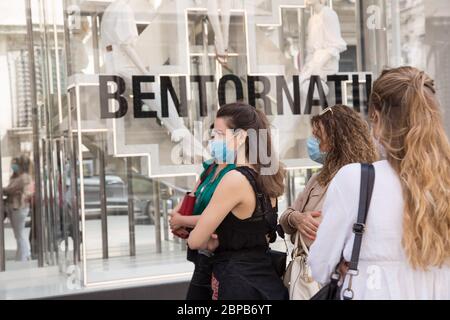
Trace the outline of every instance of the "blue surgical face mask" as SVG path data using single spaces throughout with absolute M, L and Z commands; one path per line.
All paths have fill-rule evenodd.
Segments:
M 209 151 L 212 157 L 219 163 L 225 163 L 230 164 L 234 163 L 235 157 L 235 151 L 228 148 L 227 147 L 225 140 L 209 140 L 208 145 Z
M 320 148 L 320 143 L 318 139 L 312 136 L 308 138 L 307 143 L 308 154 L 312 160 L 321 164 L 324 164 L 326 157 L 326 153 L 321 151 Z
M 14 173 L 18 173 L 19 171 L 19 165 L 17 164 L 13 164 L 12 163 L 11 168 L 13 172 Z

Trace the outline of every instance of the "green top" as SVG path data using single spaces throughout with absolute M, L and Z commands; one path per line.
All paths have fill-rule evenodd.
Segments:
M 218 165 L 213 162 L 213 160 L 208 160 L 203 163 L 204 170 L 202 175 L 204 175 L 208 167 L 213 163 L 213 168 L 208 175 L 204 180 L 199 186 L 195 192 L 196 200 L 193 213 L 195 215 L 200 215 L 208 205 L 211 198 L 217 186 L 224 175 L 228 172 L 237 166 L 234 164 L 227 164 L 227 166 L 220 171 L 216 178 L 212 180 L 216 172 Z

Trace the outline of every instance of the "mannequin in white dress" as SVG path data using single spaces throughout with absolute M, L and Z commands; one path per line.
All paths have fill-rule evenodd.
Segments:
M 70 42 L 70 46 L 72 62 L 72 73 L 83 73 L 86 68 L 88 67 L 89 63 L 89 58 L 85 43 L 84 43 L 89 36 L 89 32 L 90 28 L 88 20 L 84 17 L 82 17 L 80 25 L 80 29 L 73 29 L 73 35 Z
M 155 75 L 144 65 L 135 48 L 136 41 L 138 38 L 138 32 L 134 12 L 130 5 L 130 0 L 117 0 L 107 7 L 102 18 L 101 29 L 101 38 L 102 44 L 105 49 L 105 62 L 106 72 L 124 78 L 128 87 L 131 87 L 131 80 L 133 75 Z M 184 124 L 183 120 L 179 115 L 173 102 L 170 98 L 168 103 L 169 113 L 169 117 L 163 118 L 161 108 L 160 86 L 158 82 L 144 85 L 142 90 L 155 92 L 155 101 L 147 100 L 143 100 L 144 104 L 143 111 L 156 111 L 159 118 L 170 133 L 173 142 L 183 142 L 183 154 L 190 157 L 203 155 L 204 149 L 200 141 L 196 140 Z M 161 1 L 148 0 L 152 10 L 157 11 Z
M 346 43 L 341 35 L 339 19 L 335 11 L 326 5 L 326 0 L 307 0 L 306 4 L 310 6 L 314 13 L 308 22 L 307 33 L 306 60 L 300 74 L 301 106 L 302 110 L 304 110 L 310 83 L 310 78 L 315 75 L 320 76 L 325 95 L 328 95 L 328 87 L 326 83 L 327 76 L 335 74 L 339 71 L 339 54 L 346 50 Z M 300 118 L 294 116 L 286 100 L 283 105 L 283 116 L 277 116 L 272 123 L 275 127 L 279 129 L 281 135 L 286 134 L 293 134 L 300 125 Z M 294 144 L 294 139 L 280 139 L 279 150 L 279 155 L 284 155 Z M 319 96 L 317 88 L 315 88 L 314 99 L 318 99 Z M 289 83 L 289 91 L 293 93 L 293 84 Z
M 326 0 L 306 0 L 306 4 L 312 8 L 314 13 L 308 23 L 308 27 L 306 53 L 306 60 L 303 68 L 301 71 L 301 86 L 304 98 L 308 91 L 309 85 L 309 80 L 311 76 L 316 75 L 320 76 L 324 90 L 328 93 L 328 88 L 326 84 L 327 76 L 335 74 L 339 71 L 339 64 L 340 54 L 346 50 L 347 46 L 345 40 L 342 38 L 340 25 L 338 17 L 335 11 L 326 5 Z

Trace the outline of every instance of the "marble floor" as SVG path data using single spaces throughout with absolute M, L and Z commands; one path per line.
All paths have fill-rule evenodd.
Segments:
M 128 221 L 126 216 L 116 216 L 108 218 L 108 237 L 109 259 L 102 259 L 101 225 L 99 220 L 86 221 L 85 230 L 86 265 L 82 261 L 76 265 L 73 262 L 73 244 L 70 237 L 67 244 L 68 252 L 64 243 L 59 244 L 58 259 L 53 256 L 46 255 L 46 266 L 42 268 L 37 268 L 37 261 L 15 262 L 14 259 L 16 243 L 11 229 L 6 229 L 6 251 L 7 255 L 6 272 L 0 272 L 0 299 L 30 299 L 73 294 L 81 292 L 104 290 L 114 288 L 139 286 L 153 284 L 167 283 L 173 281 L 186 281 L 190 279 L 194 265 L 186 260 L 186 245 L 173 237 L 170 233 L 161 231 L 159 247 L 154 225 L 137 225 L 135 230 L 136 250 L 136 256 L 130 256 L 129 241 Z M 286 246 L 281 239 L 271 246 L 276 250 L 286 251 Z
M 38 269 L 36 261 L 22 262 L 8 262 L 7 266 L 10 271 L 0 273 L 0 300 L 11 299 L 31 299 L 74 294 L 84 292 L 103 290 L 115 288 L 140 286 L 154 284 L 169 283 L 175 281 L 189 281 L 193 270 L 193 265 L 186 260 L 184 255 L 163 254 L 143 255 L 136 257 L 118 257 L 105 260 L 100 259 L 88 260 L 86 266 L 86 272 L 88 283 L 85 287 L 81 281 L 83 276 L 81 272 L 82 267 L 70 266 L 65 270 L 61 270 L 61 266 L 50 266 Z

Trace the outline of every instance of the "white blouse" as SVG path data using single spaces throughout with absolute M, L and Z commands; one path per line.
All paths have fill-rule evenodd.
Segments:
M 383 160 L 375 163 L 375 181 L 371 203 L 366 222 L 366 230 L 363 236 L 359 265 L 359 275 L 353 278 L 354 299 L 441 299 L 446 300 L 450 299 L 450 269 L 448 265 L 441 268 L 433 267 L 426 271 L 414 270 L 409 264 L 401 243 L 402 237 L 403 198 L 401 184 L 398 176 L 387 161 Z M 360 164 L 351 164 L 342 168 L 331 182 L 327 191 L 322 213 L 323 219 L 318 231 L 316 240 L 311 247 L 308 261 L 312 271 L 313 278 L 320 283 L 324 284 L 329 282 L 330 275 L 340 260 L 342 253 L 345 260 L 350 261 L 354 238 L 352 227 L 356 221 L 359 201 L 361 168 Z M 344 284 L 345 289 L 348 282 L 348 275 Z

